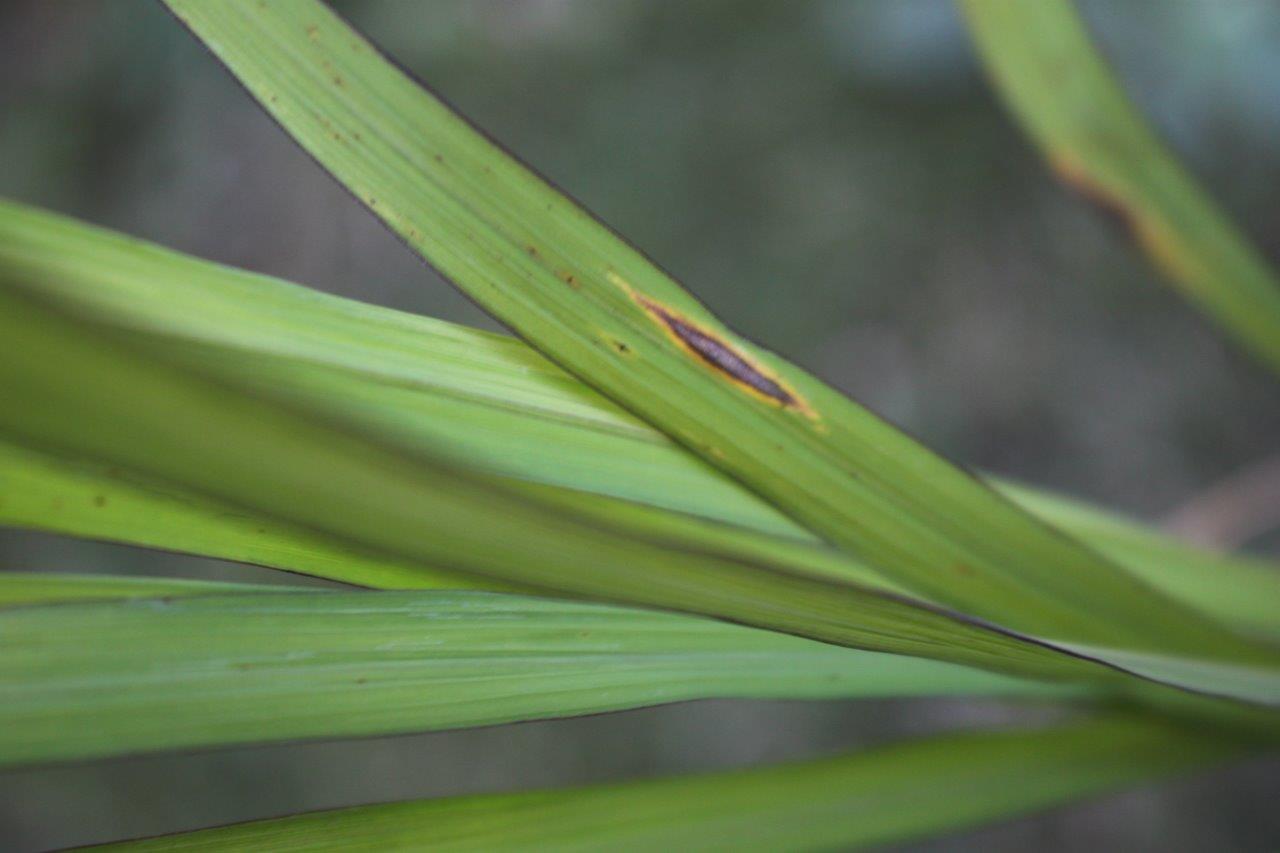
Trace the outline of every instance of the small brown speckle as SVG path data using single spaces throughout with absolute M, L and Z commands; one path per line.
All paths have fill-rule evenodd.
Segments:
M 103 495 L 99 494 L 94 496 L 93 503 L 95 506 L 100 508 L 105 506 L 107 502 L 107 498 Z

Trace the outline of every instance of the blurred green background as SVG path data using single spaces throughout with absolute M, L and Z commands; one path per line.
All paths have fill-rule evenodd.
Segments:
M 957 461 L 1090 498 L 1158 522 L 1232 472 L 1259 466 L 1280 451 L 1280 387 L 1168 290 L 1113 225 L 1056 185 L 986 86 L 955 9 L 945 0 L 832 0 L 801 2 L 634 0 L 351 0 L 333 5 L 464 112 L 654 257 L 742 332 L 800 362 Z M 287 139 L 179 25 L 151 0 L 10 0 L 0 8 L 0 192 L 199 255 L 353 297 L 492 329 L 494 324 L 422 265 Z M 38 849 L 359 802 L 616 779 L 804 757 L 959 726 L 996 724 L 1029 716 L 989 702 L 842 703 L 717 702 L 463 732 L 326 744 L 298 744 L 0 773 L 0 850 Z M 1266 0 L 1085 2 L 1083 9 L 1128 87 L 1167 139 L 1273 260 L 1280 259 L 1280 97 L 1280 8 Z M 912 849 L 1272 849 L 1280 836 L 1274 805 L 1280 762 L 1265 761 Z M 104 571 L 272 579 L 264 570 L 0 530 L 0 569 Z M 1241 544 L 1261 552 L 1280 552 L 1280 535 L 1255 524 Z

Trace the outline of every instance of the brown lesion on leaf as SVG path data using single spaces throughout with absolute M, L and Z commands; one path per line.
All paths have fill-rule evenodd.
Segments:
M 1181 279 L 1192 275 L 1177 236 L 1167 225 L 1121 197 L 1117 192 L 1106 186 L 1072 155 L 1059 152 L 1048 157 L 1051 169 L 1065 185 L 1103 214 L 1110 221 L 1116 224 L 1168 275 Z
M 1135 238 L 1137 229 L 1134 215 L 1128 206 L 1111 191 L 1095 179 L 1089 171 L 1077 163 L 1074 158 L 1061 155 L 1051 156 L 1049 161 L 1052 170 L 1066 187 L 1101 213 L 1103 217 Z
M 682 350 L 714 373 L 755 398 L 781 408 L 796 411 L 816 421 L 818 416 L 805 400 L 780 377 L 722 335 L 671 307 L 638 293 L 617 274 L 610 271 L 607 276 L 611 282 L 623 288 Z

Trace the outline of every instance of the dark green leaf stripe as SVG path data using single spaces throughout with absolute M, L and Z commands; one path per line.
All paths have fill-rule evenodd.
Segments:
M 896 745 L 838 758 L 769 768 L 603 786 L 374 805 L 248 823 L 110 846 L 120 850 L 433 850 L 437 851 L 576 850 L 794 850 L 837 849 L 902 842 L 979 825 L 1204 767 L 1238 754 L 1235 746 L 1157 724 L 1120 717 L 1101 717 L 1039 730 L 952 735 Z
M 736 336 L 671 279 L 571 202 L 472 129 L 466 122 L 378 54 L 320 2 L 199 2 L 171 0 L 167 3 L 306 149 L 406 241 L 468 293 L 555 361 L 738 479 L 811 530 L 861 556 L 895 580 L 930 598 L 1013 629 L 1074 642 L 1231 657 L 1241 653 L 1236 639 L 1074 541 L 1046 527 L 967 474 L 944 461 L 816 379 Z
M 66 602 L 115 601 L 140 598 L 185 597 L 209 594 L 231 595 L 241 593 L 298 592 L 297 588 L 281 585 L 231 583 L 177 578 L 60 573 L 0 571 L 0 608 L 39 604 L 43 605 Z

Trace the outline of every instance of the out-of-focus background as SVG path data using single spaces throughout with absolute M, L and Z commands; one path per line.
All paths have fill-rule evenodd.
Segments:
M 828 0 L 788 3 L 739 0 L 348 0 L 337 8 L 476 121 L 657 259 L 739 330 L 803 364 L 955 460 L 1106 503 L 1157 522 L 1235 473 L 1257 469 L 1280 450 L 1280 387 L 1168 290 L 1112 224 L 1055 184 L 985 84 L 956 11 L 946 0 Z M 0 8 L 0 192 L 199 255 L 372 302 L 495 329 L 493 323 L 421 264 L 287 139 L 158 3 L 141 0 L 10 0 Z M 0 850 L 40 849 L 358 802 L 609 780 L 806 757 L 948 728 L 1006 722 L 1021 715 L 990 702 L 714 703 L 454 733 L 141 758 L 0 774 Z M 1093 1 L 1083 9 L 1127 86 L 1170 142 L 1272 259 L 1280 259 L 1280 12 L 1265 0 Z M 1275 803 L 1280 763 L 1260 761 L 1227 772 L 1138 791 L 926 845 L 917 849 L 1269 849 L 1280 839 Z M 270 580 L 265 570 L 0 530 L 0 569 L 105 571 Z M 1259 529 L 1230 534 L 1258 552 L 1280 551 L 1277 532 Z

